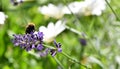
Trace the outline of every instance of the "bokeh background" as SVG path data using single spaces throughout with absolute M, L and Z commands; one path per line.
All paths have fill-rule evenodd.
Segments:
M 69 29 L 64 30 L 63 32 L 58 35 L 55 39 L 62 44 L 62 47 L 63 51 L 71 57 L 76 59 L 83 64 L 91 68 L 92 69 L 120 69 L 120 19 L 120 0 L 110 0 L 110 5 L 117 15 L 119 19 L 117 19 L 113 12 L 107 4 L 105 9 L 100 16 L 90 15 L 91 16 L 86 16 L 72 15 L 74 14 L 68 15 L 64 15 L 63 19 L 67 20 L 67 24 L 66 25 L 76 30 L 81 33 L 85 33 L 85 37 L 76 33 L 75 33 Z M 76 1 L 74 0 L 29 0 L 24 2 L 17 5 L 13 5 L 13 3 L 9 0 L 0 0 L 0 11 L 4 12 L 8 17 L 6 19 L 4 24 L 0 24 L 0 69 L 62 69 L 58 62 L 56 62 L 55 58 L 57 58 L 64 67 L 66 69 L 87 69 L 85 68 L 79 64 L 75 63 L 60 53 L 59 53 L 54 57 L 53 58 L 50 54 L 45 57 L 37 57 L 28 53 L 28 52 L 18 47 L 14 46 L 11 40 L 13 34 L 21 34 L 25 33 L 25 28 L 27 24 L 31 22 L 36 24 L 36 30 L 38 30 L 41 25 L 46 26 L 47 26 L 49 22 L 53 22 L 55 23 L 60 19 L 56 19 L 51 17 L 47 17 L 40 13 L 38 10 L 39 7 L 51 3 L 55 5 L 61 4 L 65 5 Z M 85 40 L 87 44 L 84 46 L 80 43 L 80 39 L 84 39 Z M 78 1 L 83 1 L 81 0 L 75 0 Z M 50 45 L 53 43 L 49 43 Z

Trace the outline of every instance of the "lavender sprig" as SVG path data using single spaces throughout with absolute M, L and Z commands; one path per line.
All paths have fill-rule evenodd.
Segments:
M 55 56 L 57 52 L 62 52 L 61 44 L 56 42 L 54 39 L 54 43 L 55 47 L 49 46 L 43 44 L 43 32 L 31 32 L 29 35 L 29 33 L 21 35 L 22 34 L 17 35 L 15 34 L 13 35 L 14 37 L 12 41 L 15 46 L 19 46 L 21 48 L 26 50 L 27 51 L 32 51 L 30 50 L 34 49 L 38 51 L 40 51 L 39 54 L 41 56 L 46 56 L 48 53 L 49 51 L 51 55 L 54 56 Z M 46 49 L 46 51 L 43 50 Z
M 54 39 L 54 44 L 56 47 L 56 49 L 51 49 L 50 51 L 52 56 L 55 56 L 57 52 L 62 52 L 61 44 L 56 42 Z
M 44 49 L 43 48 L 43 44 L 42 46 L 43 40 L 43 33 L 42 32 L 39 32 L 35 33 L 27 34 L 19 35 L 21 34 L 17 35 L 13 34 L 15 35 L 13 35 L 14 37 L 13 41 L 12 41 L 15 46 L 20 46 L 21 48 L 27 50 L 25 51 L 29 51 L 33 49 L 40 50 Z
M 13 35 L 14 37 L 13 42 L 15 46 L 20 46 L 21 48 L 26 50 L 27 51 L 32 51 L 30 50 L 35 49 L 39 51 L 38 53 L 40 57 L 41 55 L 42 57 L 47 55 L 48 53 L 49 51 L 50 53 L 53 57 L 58 53 L 56 52 L 62 52 L 63 55 L 72 60 L 73 62 L 77 63 L 86 68 L 89 69 L 87 66 L 81 64 L 79 61 L 72 58 L 70 56 L 63 52 L 62 51 L 61 44 L 56 42 L 54 39 L 54 43 L 55 47 L 54 47 L 47 45 L 43 44 L 43 32 L 36 32 L 32 33 L 32 31 L 30 34 L 26 34 L 20 35 L 21 34 L 17 35 Z M 61 63 L 57 60 L 57 61 L 62 68 L 64 68 Z M 42 49 L 45 48 L 47 49 Z

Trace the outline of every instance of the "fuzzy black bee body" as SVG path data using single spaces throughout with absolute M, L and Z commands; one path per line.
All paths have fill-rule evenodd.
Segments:
M 35 24 L 31 23 L 29 23 L 26 28 L 25 32 L 26 34 L 30 34 L 30 33 L 35 31 Z

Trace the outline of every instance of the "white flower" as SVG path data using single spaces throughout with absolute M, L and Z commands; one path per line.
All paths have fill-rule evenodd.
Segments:
M 84 6 L 84 2 L 82 1 L 80 2 L 74 2 L 70 3 L 66 8 L 66 5 L 63 9 L 64 14 L 71 14 L 71 12 L 75 14 L 78 14 L 81 10 L 80 9 Z
M 47 27 L 41 26 L 39 29 L 40 32 L 43 32 L 44 36 L 43 37 L 43 41 L 48 43 L 54 40 L 55 37 L 63 31 L 65 30 L 65 22 L 60 20 L 59 21 L 58 20 L 54 26 L 54 23 L 50 22 Z
M 20 3 L 21 2 L 25 1 L 23 0 L 16 0 L 16 2 Z
M 5 20 L 7 17 L 8 16 L 3 13 L 5 12 L 0 12 L 0 24 L 4 24 Z
M 120 63 L 120 56 L 117 55 L 115 58 L 116 61 L 119 65 Z
M 71 10 L 74 14 L 78 14 L 87 16 L 92 15 L 97 15 L 97 16 L 101 15 L 103 10 L 105 10 L 106 6 L 106 4 L 105 0 L 84 0 L 86 1 L 77 2 L 73 2 L 68 5 L 68 6 L 70 9 L 70 10 L 66 7 L 64 7 L 64 10 L 63 10 L 65 14 L 71 14 L 70 11 Z
M 85 0 L 85 5 L 84 9 L 85 13 L 89 12 L 90 13 L 86 15 L 97 15 L 97 16 L 101 15 L 103 10 L 105 10 L 106 6 L 106 4 L 105 0 Z
M 58 19 L 62 18 L 64 14 L 63 15 L 62 9 L 62 5 L 56 6 L 52 4 L 48 4 L 48 6 L 39 7 L 38 10 L 43 14 L 47 16 L 52 17 Z

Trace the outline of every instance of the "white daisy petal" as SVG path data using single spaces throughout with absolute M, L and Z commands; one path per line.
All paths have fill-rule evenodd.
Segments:
M 59 34 L 64 30 L 65 30 L 65 22 L 64 25 L 60 19 L 54 26 L 54 23 L 50 22 L 47 27 L 47 28 L 43 26 L 42 25 L 39 29 L 40 32 L 43 32 L 44 36 L 43 41 L 48 43 L 53 41 L 55 37 Z
M 4 24 L 5 21 L 8 16 L 3 13 L 5 12 L 0 12 L 0 24 Z
M 64 14 L 71 14 L 74 13 L 74 14 L 85 15 L 85 16 L 88 16 L 88 15 L 97 15 L 97 16 L 100 16 L 105 9 L 106 7 L 106 3 L 105 0 L 84 0 L 84 1 L 80 1 L 80 2 L 72 2 L 72 3 L 68 4 L 68 7 L 65 7 L 63 9 Z M 68 9 L 68 7 L 70 8 Z M 71 13 L 72 10 L 72 13 Z M 69 9 L 70 9 L 70 10 Z
M 58 27 L 62 25 L 62 21 L 60 20 L 58 21 L 57 21 L 55 25 L 55 29 L 58 28 L 60 28 Z
M 56 6 L 52 4 L 48 4 L 48 6 L 39 7 L 38 10 L 44 15 L 58 19 L 62 17 L 63 17 L 64 13 L 62 11 L 63 7 L 62 9 L 61 4 L 60 6 Z
M 91 11 L 90 15 L 97 15 L 97 16 L 101 15 L 102 11 L 105 10 L 106 6 L 106 4 L 105 0 L 85 0 L 86 6 L 85 8 L 89 9 L 90 13 Z M 87 10 L 86 9 L 86 11 L 87 11 Z
M 65 23 L 59 20 L 55 25 L 56 35 L 57 35 L 63 31 L 65 30 Z
M 53 23 L 51 21 L 48 25 L 47 29 L 48 31 L 47 30 L 48 34 L 46 34 L 50 37 L 54 37 L 55 35 L 55 27 Z
M 40 32 L 44 32 L 45 31 L 46 33 L 47 29 L 47 28 L 43 26 L 42 25 L 39 29 Z

